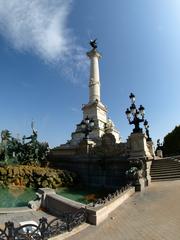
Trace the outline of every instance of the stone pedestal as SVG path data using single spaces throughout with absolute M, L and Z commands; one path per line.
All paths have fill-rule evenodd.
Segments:
M 148 186 L 151 182 L 150 170 L 152 161 L 153 158 L 154 160 L 154 155 L 153 142 L 147 142 L 146 140 L 147 138 L 145 134 L 141 133 L 132 133 L 128 139 L 127 143 L 130 150 L 130 157 L 129 159 L 133 158 L 142 159 L 145 165 L 144 173 L 145 177 L 141 179 L 141 187 L 136 187 L 142 189 L 143 189 L 142 186 Z
M 154 145 L 152 141 L 147 141 L 147 146 L 152 157 L 153 157 L 154 159 L 155 155 Z
M 162 150 L 157 150 L 157 157 L 162 158 L 163 158 L 163 154 Z
M 77 149 L 77 153 L 83 155 L 88 155 L 90 151 L 96 144 L 95 142 L 89 139 L 83 139 L 80 143 L 78 148 Z
M 144 178 L 140 178 L 139 180 L 140 181 L 136 183 L 135 185 L 135 189 L 136 193 L 137 191 L 141 191 L 144 190 L 144 189 L 146 185 L 146 180 Z
M 146 161 L 146 171 L 145 169 L 146 173 L 146 180 L 145 185 L 148 186 L 150 185 L 151 181 L 151 177 L 150 173 L 152 161 Z
M 130 157 L 135 158 L 143 158 L 148 157 L 146 158 L 152 159 L 153 157 L 147 145 L 146 138 L 145 134 L 141 133 L 132 133 L 129 137 L 127 141 L 128 147 L 130 150 Z
M 90 138 L 96 141 L 100 140 L 100 139 L 104 133 L 105 124 L 106 124 L 108 120 L 107 115 L 107 109 L 101 102 L 97 101 L 95 101 L 95 102 L 87 104 L 82 107 L 83 115 L 84 120 L 87 116 L 91 119 L 93 119 L 95 123 L 93 131 L 89 134 Z

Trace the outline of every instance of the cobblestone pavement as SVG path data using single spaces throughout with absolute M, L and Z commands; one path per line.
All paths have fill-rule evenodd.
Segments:
M 110 215 L 107 220 L 98 226 L 90 226 L 84 230 L 67 239 L 70 240 L 92 240 L 96 239 L 101 240 L 180 240 L 180 181 L 170 181 L 166 182 L 152 183 L 145 191 L 140 193 L 136 193 L 125 202 Z

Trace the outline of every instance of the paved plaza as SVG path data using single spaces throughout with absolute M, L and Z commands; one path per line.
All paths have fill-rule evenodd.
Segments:
M 10 221 L 14 222 L 15 226 L 18 226 L 19 224 L 19 222 L 30 221 L 32 220 L 37 222 L 38 223 L 40 218 L 45 217 L 50 221 L 55 217 L 43 211 L 27 211 L 29 212 L 24 212 L 6 213 L 0 213 L 0 228 L 4 229 L 4 223 Z
M 146 188 L 145 192 L 136 193 L 111 214 L 107 220 L 100 225 L 96 227 L 94 226 L 90 226 L 83 231 L 67 239 L 70 240 L 92 240 L 96 239 L 101 240 L 179 240 L 180 238 L 180 181 L 169 181 L 167 182 L 152 183 L 150 187 Z
M 108 217 L 108 219 L 98 226 L 88 226 L 82 231 L 68 238 L 68 240 L 92 240 L 96 239 L 101 240 L 180 240 L 180 180 L 176 181 L 168 181 L 156 183 L 152 183 L 144 192 L 136 193 L 125 202 Z M 9 214 L 0 214 L 0 225 L 9 220 L 16 222 L 28 220 L 38 220 L 42 215 L 50 219 L 54 217 L 41 211 L 37 212 L 32 212 Z

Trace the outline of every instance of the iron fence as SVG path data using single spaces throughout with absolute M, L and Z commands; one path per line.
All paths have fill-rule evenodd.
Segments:
M 114 193 L 110 193 L 105 197 L 104 198 L 100 198 L 89 204 L 88 205 L 88 206 L 95 207 L 101 205 L 103 205 L 112 200 L 124 192 L 131 187 L 132 187 L 132 184 L 130 183 L 124 186 L 119 189 L 117 189 Z
M 7 222 L 5 223 L 5 227 L 4 229 L 0 229 L 0 240 L 45 240 L 63 233 L 69 231 L 69 232 L 73 230 L 73 228 L 78 226 L 85 222 L 87 218 L 87 214 L 86 209 L 82 208 L 77 211 L 78 212 L 72 213 L 62 213 L 59 217 L 54 219 L 48 223 L 47 219 L 43 217 L 43 218 L 39 219 L 39 223 L 38 225 L 32 224 L 27 224 L 19 227 L 15 227 L 13 222 Z

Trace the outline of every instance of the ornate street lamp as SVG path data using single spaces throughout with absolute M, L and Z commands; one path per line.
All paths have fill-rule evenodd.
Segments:
M 134 124 L 135 126 L 134 130 L 133 128 L 133 133 L 142 133 L 142 129 L 139 127 L 139 123 L 142 122 L 144 122 L 144 119 L 145 109 L 141 104 L 138 110 L 136 107 L 135 102 L 135 96 L 132 92 L 129 97 L 131 101 L 131 103 L 130 110 L 128 107 L 127 109 L 125 113 L 126 113 L 128 121 L 129 121 L 129 124 Z M 131 117 L 133 118 L 131 121 Z
M 135 96 L 132 92 L 129 97 L 131 101 L 132 104 L 135 103 Z
M 85 140 L 89 139 L 89 133 L 93 130 L 94 126 L 94 121 L 92 118 L 91 121 L 88 117 L 88 116 L 84 119 L 86 120 L 82 120 L 81 124 L 81 128 L 82 130 L 85 135 L 84 139 L 87 139 Z
M 147 137 L 147 141 L 152 141 L 151 137 L 150 139 L 149 130 L 149 125 L 147 120 L 144 120 L 144 124 L 145 130 Z

